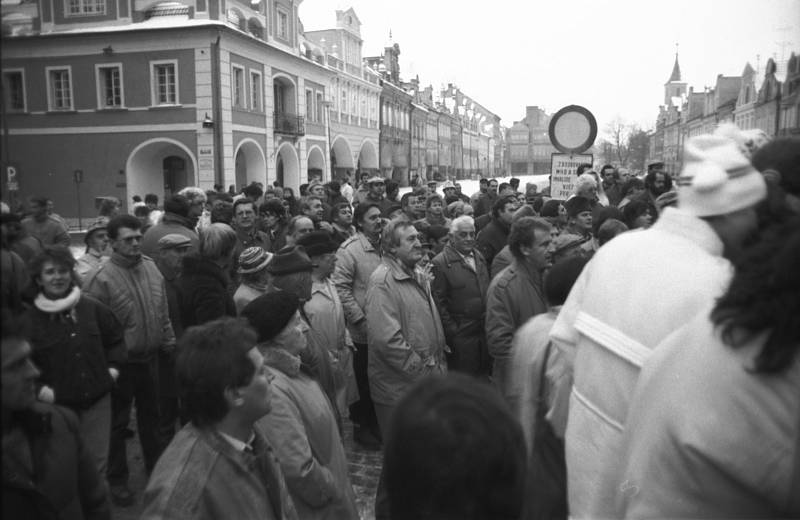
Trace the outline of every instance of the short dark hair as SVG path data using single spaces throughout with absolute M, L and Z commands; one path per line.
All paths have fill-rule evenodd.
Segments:
M 263 194 L 263 190 L 258 184 L 252 183 L 245 187 L 242 191 L 243 195 L 254 200 L 260 198 Z
M 286 212 L 281 200 L 282 199 L 271 199 L 262 203 L 259 209 L 259 213 L 262 215 L 269 213 L 276 215 L 280 220 L 285 220 L 286 216 Z
M 181 406 L 186 417 L 197 427 L 208 427 L 222 420 L 229 411 L 224 394 L 226 388 L 236 388 L 248 385 L 257 371 L 247 353 L 257 344 L 257 333 L 242 319 L 228 318 L 213 320 L 203 325 L 188 328 L 180 341 L 176 364 L 177 382 Z
M 656 176 L 659 174 L 663 175 L 665 183 L 664 190 L 667 191 L 671 190 L 672 186 L 672 177 L 666 172 L 662 170 L 650 170 L 645 177 L 644 184 L 645 188 L 649 190 L 654 187 Z
M 175 194 L 168 197 L 164 202 L 164 213 L 172 213 L 184 217 L 188 217 L 191 205 L 189 199 L 183 195 Z
M 634 189 L 644 189 L 644 182 L 640 179 L 636 177 L 631 177 L 623 184 L 621 189 L 621 193 L 623 197 L 627 197 Z
M 30 205 L 31 204 L 35 204 L 39 206 L 46 206 L 49 200 L 47 197 L 41 196 L 33 196 L 28 199 Z
M 434 194 L 429 196 L 426 200 L 426 208 L 430 208 L 433 202 L 438 201 L 443 204 L 444 204 L 443 198 L 438 194 Z
M 535 244 L 535 230 L 545 231 L 550 232 L 552 226 L 546 221 L 537 217 L 522 217 L 512 223 L 508 238 L 509 249 L 514 256 L 519 259 L 523 258 L 522 250 L 522 246 L 529 247 Z
M 509 183 L 505 182 L 501 183 L 500 183 L 498 187 L 498 191 L 503 191 L 503 190 L 511 187 L 511 185 Z
M 544 280 L 544 291 L 546 300 L 551 307 L 564 304 L 570 292 L 572 287 L 589 259 L 582 256 L 573 256 L 558 261 L 553 265 L 547 273 Z
M 583 163 L 578 166 L 576 174 L 579 176 L 588 170 L 592 170 L 592 164 L 588 163 Z
M 118 239 L 119 229 L 125 227 L 133 230 L 137 230 L 141 229 L 142 225 L 141 221 L 132 215 L 126 214 L 121 214 L 111 219 L 107 226 L 107 231 L 108 237 L 112 240 Z
M 646 203 L 639 200 L 633 200 L 624 206 L 622 213 L 623 218 L 621 220 L 627 225 L 629 229 L 634 229 L 634 223 L 637 218 L 646 213 L 649 213 L 651 207 Z M 654 217 L 656 215 L 650 215 Z
M 604 164 L 600 169 L 600 173 L 601 175 L 603 171 L 610 168 L 614 170 L 616 173 L 616 169 L 613 165 L 609 164 Z
M 345 202 L 341 202 L 332 206 L 330 210 L 329 215 L 330 222 L 334 222 L 338 216 L 340 210 L 343 209 L 348 208 L 352 210 L 352 208 L 349 203 Z
M 225 200 L 219 199 L 219 203 L 214 205 L 211 210 L 210 217 L 211 223 L 221 223 L 230 224 L 232 223 L 234 214 L 233 209 L 233 204 L 230 202 Z
M 483 184 L 487 184 L 488 186 L 489 180 L 485 178 L 480 178 L 479 181 L 479 185 Z
M 769 169 L 777 171 L 780 175 L 779 185 L 787 192 L 796 195 L 800 194 L 800 137 L 779 137 L 767 143 L 755 152 L 752 157 L 752 165 L 762 173 Z
M 238 206 L 248 204 L 253 206 L 254 213 L 256 209 L 256 205 L 254 201 L 248 198 L 244 197 L 236 200 L 233 204 L 233 213 L 235 216 Z
M 64 246 L 50 246 L 45 248 L 30 261 L 28 267 L 31 277 L 34 281 L 40 276 L 42 268 L 46 262 L 51 262 L 56 265 L 65 267 L 71 272 L 73 284 L 79 285 L 79 280 L 74 270 L 76 261 L 70 249 Z
M 400 200 L 401 207 L 407 207 L 409 204 L 409 199 L 412 197 L 416 197 L 416 195 L 412 192 L 405 192 L 407 193 L 403 194 Z
M 387 180 L 385 183 L 385 192 L 388 194 L 395 192 L 395 191 L 399 190 L 399 185 L 400 184 L 395 181 L 391 180 Z
M 134 210 L 134 216 L 139 217 L 147 217 L 152 211 L 151 209 L 144 205 L 140 206 L 137 206 Z
M 353 217 L 353 222 L 357 230 L 361 230 L 361 222 L 368 211 L 372 208 L 376 208 L 380 211 L 380 207 L 377 203 L 373 203 L 362 203 L 356 206 Z
M 157 204 L 159 199 L 157 195 L 155 194 L 150 193 L 145 195 L 144 200 L 145 203 L 152 203 Z
M 507 195 L 497 199 L 492 206 L 491 215 L 496 218 L 498 217 L 500 213 L 504 210 L 507 204 L 514 204 L 517 202 L 516 198 L 512 195 Z
M 445 376 L 429 376 L 418 381 L 399 402 L 391 418 L 389 430 L 385 433 L 384 470 L 392 520 L 442 519 L 453 520 L 509 520 L 519 518 L 522 511 L 526 473 L 526 451 L 521 428 L 500 395 L 486 384 L 463 374 L 452 373 Z

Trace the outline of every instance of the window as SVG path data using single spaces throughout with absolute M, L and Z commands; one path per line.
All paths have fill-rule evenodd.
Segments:
M 324 106 L 323 101 L 323 94 L 318 92 L 316 94 L 316 120 L 320 122 L 324 122 L 323 109 Z
M 115 64 L 96 65 L 98 109 L 115 108 L 120 108 L 124 106 L 123 99 L 122 70 L 121 65 Z
M 241 109 L 246 108 L 245 102 L 246 96 L 244 78 L 244 70 L 241 66 L 232 65 L 232 101 L 233 107 Z
M 305 94 L 306 107 L 306 112 L 305 116 L 308 121 L 313 121 L 313 117 L 314 113 L 313 108 L 313 91 L 309 89 L 306 89 Z
M 261 73 L 254 71 L 250 71 L 250 81 L 251 109 L 259 112 L 263 111 L 262 96 L 262 84 Z
M 66 16 L 93 16 L 104 15 L 106 12 L 105 0 L 68 0 L 66 14 Z
M 277 36 L 282 39 L 288 40 L 289 29 L 288 28 L 288 13 L 282 9 L 278 9 L 277 14 Z
M 47 67 L 48 95 L 48 100 L 49 110 L 56 111 L 73 110 L 72 90 L 71 79 L 71 67 Z
M 167 62 L 151 62 L 152 102 L 153 105 L 173 105 L 178 104 L 178 89 L 176 69 L 177 69 L 177 60 Z
M 24 85 L 24 72 L 21 70 L 7 70 L 3 72 L 3 90 L 5 94 L 5 104 L 9 112 L 22 112 L 26 111 L 26 99 Z
M 343 115 L 347 115 L 348 99 L 347 89 L 343 87 L 341 91 L 341 111 Z

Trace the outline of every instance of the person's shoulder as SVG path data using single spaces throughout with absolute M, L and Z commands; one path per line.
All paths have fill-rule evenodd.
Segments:
M 490 291 L 493 287 L 504 291 L 507 290 L 509 286 L 513 284 L 518 277 L 518 273 L 512 264 L 503 269 L 495 276 L 490 285 Z
M 340 246 L 340 250 L 351 248 L 354 244 L 359 243 L 359 238 L 358 234 L 354 234 L 354 235 L 348 237 L 344 240 Z

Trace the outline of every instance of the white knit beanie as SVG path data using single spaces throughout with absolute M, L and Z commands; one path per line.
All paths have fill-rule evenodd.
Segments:
M 687 140 L 684 150 L 684 165 L 678 180 L 678 207 L 687 212 L 699 217 L 729 214 L 755 205 L 766 197 L 766 185 L 762 175 L 754 168 L 733 139 L 719 135 L 700 135 Z

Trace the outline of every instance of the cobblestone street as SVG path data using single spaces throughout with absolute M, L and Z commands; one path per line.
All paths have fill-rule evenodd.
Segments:
M 365 451 L 353 441 L 352 432 L 352 424 L 345 419 L 345 432 L 344 439 L 346 452 L 349 464 L 349 472 L 356 496 L 359 512 L 362 520 L 374 520 L 374 498 L 381 469 L 381 452 Z M 126 508 L 113 507 L 113 519 L 118 520 L 137 520 L 143 510 L 142 497 L 146 482 L 140 444 L 137 436 L 128 441 L 128 455 L 131 474 L 130 481 L 131 490 L 135 492 L 136 501 L 133 506 Z M 135 429 L 134 420 L 132 416 L 131 427 Z

